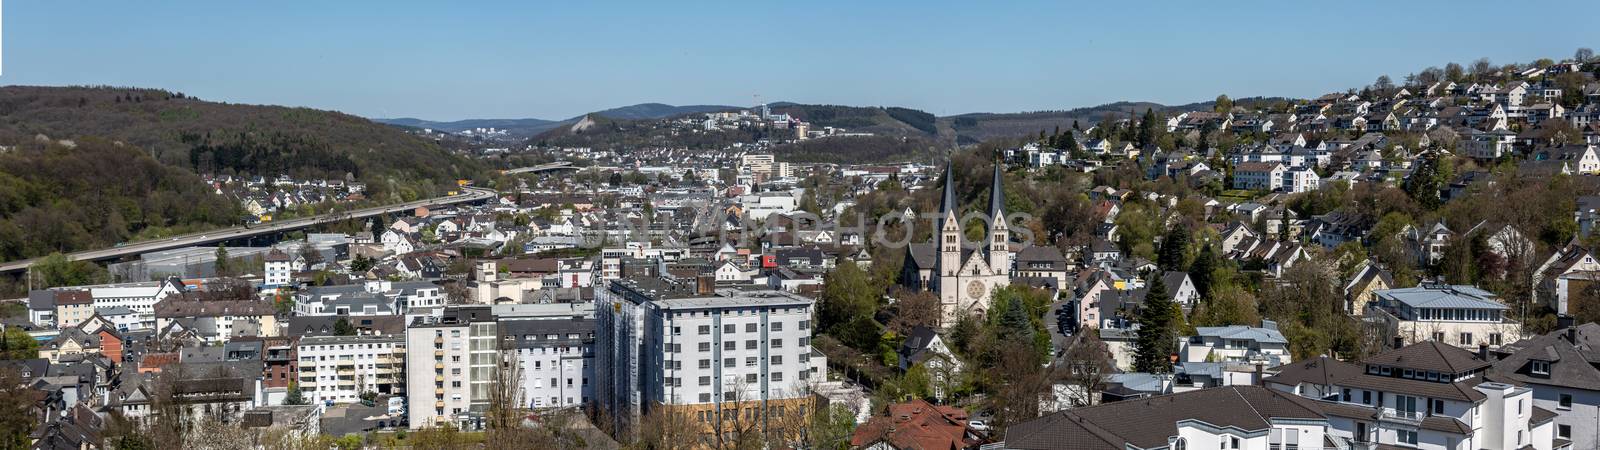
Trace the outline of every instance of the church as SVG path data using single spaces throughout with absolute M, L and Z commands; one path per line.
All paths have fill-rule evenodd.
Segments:
M 996 162 L 988 210 L 985 238 L 980 242 L 966 241 L 954 187 L 951 165 L 947 164 L 934 242 L 908 245 L 901 276 L 902 284 L 908 288 L 936 292 L 943 311 L 943 325 L 948 326 L 965 315 L 984 315 L 990 308 L 991 292 L 1009 284 L 1012 259 L 1009 229 L 1005 219 L 1001 163 Z

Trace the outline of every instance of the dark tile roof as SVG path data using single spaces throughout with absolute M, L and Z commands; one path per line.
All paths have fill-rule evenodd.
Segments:
M 1429 340 L 1369 357 L 1363 361 L 1368 364 L 1375 364 L 1401 368 L 1459 374 L 1488 367 L 1492 364 L 1480 359 L 1471 352 L 1452 346 Z
M 1521 341 L 1505 347 L 1516 350 L 1495 363 L 1486 376 L 1492 379 L 1518 385 L 1537 384 L 1595 391 L 1600 391 L 1600 370 L 1591 365 L 1579 347 L 1588 347 L 1587 338 L 1600 338 L 1600 325 L 1590 323 L 1575 327 L 1574 332 L 1578 345 L 1568 342 L 1565 330 L 1560 330 Z M 1528 372 L 1528 361 L 1534 359 L 1551 362 L 1549 376 L 1535 376 Z
M 1182 420 L 1195 420 L 1219 427 L 1235 427 L 1245 430 L 1264 430 L 1271 427 L 1270 419 L 1281 418 L 1324 420 L 1326 416 L 1318 402 L 1259 386 L 1228 386 L 1105 404 L 1063 411 L 1014 425 L 1007 431 L 1006 448 L 1022 449 L 1121 449 L 1130 446 L 1145 448 L 1166 446 L 1168 437 L 1177 435 L 1177 423 Z

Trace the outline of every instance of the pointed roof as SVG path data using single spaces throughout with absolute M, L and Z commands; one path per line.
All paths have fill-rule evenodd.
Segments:
M 941 219 L 941 230 L 943 226 L 942 221 L 944 217 L 953 212 L 957 206 L 955 200 L 953 177 L 953 160 L 947 162 L 945 173 L 942 198 L 939 211 Z
M 1003 189 L 1003 161 L 996 159 L 991 186 L 991 195 L 988 212 L 994 217 L 1001 217 L 1003 214 L 1004 198 Z

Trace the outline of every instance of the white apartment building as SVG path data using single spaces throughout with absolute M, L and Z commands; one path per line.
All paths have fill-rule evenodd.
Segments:
M 1485 380 L 1484 375 L 1492 364 L 1478 355 L 1433 340 L 1374 355 L 1356 364 L 1325 357 L 1305 360 L 1282 367 L 1279 373 L 1264 380 L 1267 387 L 1319 400 L 1330 422 L 1329 435 L 1338 448 L 1397 448 L 1466 450 L 1479 449 L 1529 449 L 1544 450 L 1570 448 L 1570 442 L 1555 440 L 1552 420 L 1556 413 L 1534 405 L 1531 389 Z
M 498 326 L 490 308 L 484 306 L 445 308 L 440 314 L 418 317 L 406 329 L 406 378 L 409 425 L 413 430 L 449 423 L 463 429 L 478 429 L 483 427 L 483 411 L 487 408 L 494 376 L 501 361 Z
M 1234 170 L 1233 188 L 1238 189 L 1263 190 L 1272 190 L 1280 186 L 1285 168 L 1280 162 L 1246 162 L 1236 164 Z
M 351 403 L 359 401 L 362 392 L 375 392 L 381 394 L 403 394 L 406 380 L 404 376 L 407 354 L 405 337 L 397 335 L 380 336 L 363 335 L 359 336 L 317 336 L 300 338 L 298 345 L 298 387 L 306 400 L 314 402 L 332 401 L 336 403 Z
M 309 287 L 297 294 L 295 309 L 296 316 L 331 316 L 342 315 L 359 316 L 408 314 L 413 309 L 443 307 L 445 299 L 441 287 L 427 281 L 407 281 L 393 282 L 385 280 L 374 280 L 359 284 Z
M 284 286 L 291 283 L 294 263 L 294 258 L 282 251 L 277 249 L 273 249 L 267 253 L 263 260 L 264 286 L 269 287 L 275 287 Z
M 502 338 L 514 351 L 519 372 L 519 404 L 530 409 L 577 408 L 588 403 L 593 396 L 594 342 L 595 322 L 592 316 L 522 319 L 513 320 L 502 317 L 498 324 Z
M 813 300 L 790 293 L 763 289 L 721 289 L 706 293 L 698 283 L 678 283 L 661 279 L 632 279 L 615 281 L 596 295 L 597 310 L 596 361 L 596 406 L 611 416 L 620 430 L 628 430 L 653 408 L 690 415 L 704 428 L 730 409 L 748 408 L 748 401 L 765 405 L 809 396 L 805 384 L 820 377 L 825 361 L 810 348 Z
M 1521 325 L 1503 316 L 1508 307 L 1496 300 L 1496 295 L 1473 286 L 1426 283 L 1417 287 L 1373 291 L 1377 301 L 1368 308 L 1395 324 L 1398 335 L 1407 343 L 1431 340 L 1475 351 L 1480 344 L 1495 347 L 1521 339 Z

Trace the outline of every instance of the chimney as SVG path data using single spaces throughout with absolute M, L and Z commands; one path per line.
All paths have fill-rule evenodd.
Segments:
M 1478 347 L 1478 351 L 1477 355 L 1480 360 L 1485 361 L 1490 361 L 1489 356 L 1489 345 L 1485 343 L 1480 343 Z
M 1254 384 L 1258 386 L 1264 386 L 1263 366 L 1265 365 L 1257 362 L 1254 366 Z
M 1566 337 L 1570 344 L 1576 345 L 1576 328 L 1570 326 L 1565 329 L 1566 333 Z
M 1575 320 L 1572 316 L 1566 315 L 1559 315 L 1557 319 L 1557 329 L 1572 328 L 1575 324 Z
M 1399 336 L 1395 336 L 1392 341 L 1392 346 L 1395 350 L 1404 347 L 1404 342 L 1403 337 Z

